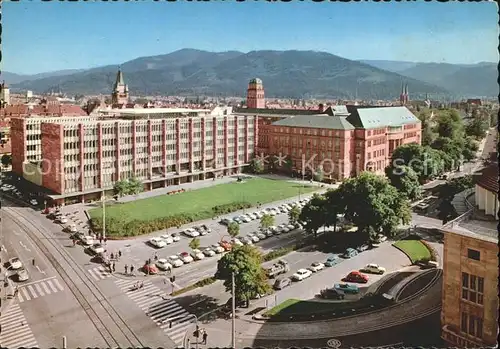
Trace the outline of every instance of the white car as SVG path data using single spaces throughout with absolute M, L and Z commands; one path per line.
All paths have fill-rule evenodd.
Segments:
M 62 217 L 61 217 L 57 219 L 57 223 L 65 224 L 69 222 L 68 221 L 66 218 Z
M 8 260 L 10 268 L 11 269 L 15 270 L 23 268 L 23 265 L 20 259 L 16 257 L 14 257 Z
M 264 214 L 261 212 L 255 212 L 254 214 L 257 218 L 255 219 L 259 219 L 262 218 Z
M 248 223 L 252 221 L 248 216 L 244 215 L 239 217 L 243 222 Z
M 270 229 L 269 228 L 266 232 L 267 237 L 272 237 L 274 235 L 274 231 Z
M 192 238 L 200 236 L 200 233 L 194 229 L 193 228 L 189 228 L 185 230 L 184 231 L 183 233 L 189 237 L 193 237 Z
M 168 258 L 169 262 L 172 266 L 176 268 L 182 266 L 184 264 L 182 260 L 181 260 L 179 256 L 173 255 Z
M 273 232 L 275 232 L 279 229 L 275 226 L 270 226 L 268 229 Z
M 266 210 L 266 214 L 269 215 L 274 216 L 278 213 L 273 209 L 269 208 L 267 209 Z
M 214 251 L 215 253 L 220 254 L 224 252 L 226 250 L 223 247 L 218 244 L 214 244 L 210 246 L 210 249 Z
M 260 232 L 255 235 L 261 240 L 263 240 L 267 238 L 268 236 L 265 234 L 261 232 Z
M 29 279 L 29 275 L 25 269 L 20 269 L 19 271 L 18 269 L 16 276 L 17 274 L 17 280 L 20 282 L 28 281 Z
M 205 258 L 204 252 L 203 254 L 199 249 L 194 249 L 193 251 L 192 249 L 191 256 L 196 260 L 201 260 Z
M 297 281 L 301 281 L 311 276 L 312 274 L 313 273 L 309 270 L 305 269 L 299 269 L 296 273 L 292 275 L 292 279 L 293 279 Z
M 177 234 L 172 234 L 172 236 L 171 236 L 174 242 L 176 242 L 180 241 L 180 236 Z
M 104 246 L 100 244 L 92 244 L 94 245 L 90 246 L 90 250 L 96 254 L 103 253 L 105 252 Z
M 155 263 L 158 268 L 162 270 L 171 270 L 173 266 L 169 262 L 167 259 L 161 258 L 163 259 L 160 259 Z
M 387 237 L 381 234 L 380 233 L 377 237 L 377 242 L 380 243 L 387 241 Z
M 31 205 L 36 206 L 38 205 L 38 203 L 35 199 L 31 199 L 30 202 Z
M 243 237 L 241 240 L 241 242 L 245 245 L 253 245 L 253 243 L 251 239 L 247 237 Z
M 386 269 L 376 264 L 372 263 L 370 263 L 363 268 L 363 271 L 366 272 L 376 274 L 384 274 L 386 271 Z
M 157 248 L 162 248 L 168 245 L 167 244 L 163 239 L 156 237 L 154 237 L 150 239 L 149 242 L 151 245 Z
M 251 234 L 246 236 L 248 237 L 246 238 L 251 239 L 252 242 L 256 243 L 260 241 L 260 238 L 258 236 Z
M 206 248 L 203 250 L 203 254 L 208 257 L 212 257 L 216 255 L 216 253 L 213 249 L 209 248 Z
M 161 235 L 160 238 L 168 245 L 173 243 L 174 241 L 174 239 L 168 234 L 163 234 L 165 235 Z
M 242 217 L 234 217 L 232 220 L 238 224 L 242 224 L 243 222 L 244 221 L 240 218 Z
M 291 224 L 290 224 L 288 225 L 287 226 L 288 230 L 291 231 L 295 229 L 295 226 Z
M 184 264 L 188 264 L 194 261 L 193 257 L 188 253 L 187 252 L 183 252 L 179 254 L 179 257 Z
M 70 233 L 74 233 L 78 232 L 77 226 L 75 224 L 71 224 L 73 225 L 70 225 L 69 229 L 68 229 Z
M 81 239 L 82 244 L 86 246 L 90 246 L 94 244 L 94 238 L 92 236 L 86 235 L 87 236 L 83 236 Z
M 311 264 L 311 265 L 308 269 L 314 273 L 322 270 L 326 267 L 325 266 L 323 263 L 317 262 L 315 262 Z
M 233 238 L 232 241 L 233 244 L 238 246 L 242 246 L 244 245 L 243 242 L 236 238 Z

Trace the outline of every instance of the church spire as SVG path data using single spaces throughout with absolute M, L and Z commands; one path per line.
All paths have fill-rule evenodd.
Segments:
M 121 68 L 118 69 L 115 85 L 115 90 L 118 86 L 126 84 L 124 82 L 123 74 L 121 70 Z

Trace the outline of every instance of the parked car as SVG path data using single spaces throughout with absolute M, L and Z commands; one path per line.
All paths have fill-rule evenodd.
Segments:
M 24 282 L 29 280 L 29 275 L 26 269 L 22 268 L 23 269 L 19 269 L 16 274 L 18 283 L 19 282 Z
M 13 257 L 8 260 L 9 264 L 9 268 L 15 270 L 17 270 L 23 268 L 23 265 L 21 261 L 18 257 Z
M 161 270 L 171 270 L 173 266 L 171 265 L 167 259 L 162 258 L 156 261 L 156 266 Z
M 210 246 L 210 249 L 214 251 L 216 254 L 220 254 L 224 252 L 225 250 L 226 249 L 222 246 L 218 244 L 214 244 Z
M 180 257 L 176 255 L 173 255 L 168 258 L 169 263 L 175 268 L 182 266 L 184 264 Z
M 204 236 L 207 235 L 207 230 L 206 232 L 203 228 L 199 227 L 195 227 L 194 229 L 198 232 L 200 236 Z
M 245 245 L 253 245 L 253 241 L 248 237 L 242 237 L 240 241 Z
M 105 251 L 104 245 L 97 243 L 92 245 L 88 248 L 95 254 L 104 253 Z
M 332 267 L 337 264 L 338 264 L 343 261 L 342 260 L 338 255 L 334 254 L 328 257 L 325 263 L 324 263 L 326 267 Z
M 196 260 L 201 260 L 205 258 L 205 256 L 203 252 L 202 253 L 199 249 L 195 249 L 191 251 L 191 257 L 192 257 Z
M 179 257 L 184 264 L 188 264 L 194 261 L 193 257 L 191 257 L 189 253 L 185 252 L 181 252 L 179 255 Z
M 74 224 L 72 224 L 67 227 L 67 231 L 71 233 L 75 233 L 78 232 L 78 229 L 76 225 Z
M 273 285 L 273 288 L 276 290 L 280 290 L 287 287 L 291 285 L 292 281 L 290 278 L 280 278 L 276 279 Z
M 240 220 L 245 223 L 248 223 L 252 221 L 253 220 L 246 215 L 243 215 L 239 217 Z
M 110 261 L 109 258 L 106 257 L 104 253 L 97 253 L 92 259 L 93 262 L 103 264 L 109 264 Z
M 81 238 L 82 245 L 83 244 L 85 246 L 90 246 L 94 245 L 95 241 L 93 237 L 88 235 L 86 235 Z M 94 253 L 98 253 L 100 252 L 96 252 Z M 93 251 L 92 247 L 91 250 Z M 103 246 L 101 245 L 100 245 L 101 247 Z M 104 251 L 104 248 L 103 249 Z
M 386 271 L 386 269 L 378 265 L 379 264 L 369 263 L 371 264 L 367 264 L 361 271 L 363 272 L 375 274 L 384 274 Z
M 348 259 L 357 256 L 358 252 L 358 251 L 352 248 L 347 248 L 343 255 L 343 258 L 347 258 Z
M 259 232 L 255 234 L 257 235 L 256 236 L 261 240 L 263 240 L 267 238 L 268 237 L 265 233 Z
M 260 241 L 260 238 L 257 236 L 252 234 L 248 234 L 250 235 L 247 235 L 247 238 L 251 240 L 254 243 L 256 243 Z
M 39 205 L 38 204 L 37 200 L 33 199 L 31 199 L 30 202 L 31 205 L 35 206 Z
M 265 232 L 267 237 L 272 237 L 274 235 L 274 231 L 270 229 L 269 229 Z
M 149 275 L 153 275 L 158 273 L 158 269 L 155 264 L 151 263 L 152 264 L 146 264 L 142 267 L 142 271 L 147 274 Z
M 292 230 L 296 229 L 294 225 L 290 224 L 288 226 L 287 224 L 288 231 L 292 231 Z
M 174 239 L 168 234 L 163 234 L 165 235 L 161 235 L 160 238 L 168 245 L 173 243 L 174 241 Z
M 233 221 L 230 219 L 225 218 L 221 220 L 218 222 L 222 225 L 226 225 L 226 226 L 230 224 Z
M 308 268 L 312 273 L 317 272 L 323 270 L 325 266 L 323 263 L 317 262 L 315 262 L 311 264 L 312 265 Z
M 226 241 L 223 241 L 219 242 L 220 246 L 226 251 L 231 251 L 232 249 L 232 244 Z
M 163 239 L 156 237 L 152 237 L 154 238 L 149 239 L 149 242 L 153 247 L 158 248 L 162 248 L 168 245 L 167 244 Z
M 305 269 L 299 269 L 296 273 L 292 275 L 292 278 L 297 281 L 301 281 L 311 276 L 312 274 L 313 273 L 309 270 Z
M 255 212 L 254 214 L 257 218 L 255 219 L 259 219 L 262 218 L 264 214 L 260 211 L 259 212 Z
M 341 291 L 334 288 L 328 288 L 320 291 L 320 297 L 326 299 L 335 299 L 342 300 L 345 298 L 345 294 Z
M 173 235 L 171 236 L 174 242 L 176 242 L 180 241 L 180 237 L 178 233 L 173 233 L 175 234 L 171 234 Z
M 369 249 L 369 246 L 367 244 L 363 244 L 359 246 L 355 249 L 359 252 L 360 252 L 360 253 L 365 251 Z
M 231 241 L 233 242 L 231 243 L 237 246 L 242 246 L 245 244 L 242 241 L 237 238 L 233 238 Z
M 345 283 L 334 284 L 334 288 L 343 292 L 347 294 L 358 294 L 359 292 L 359 287 L 356 285 Z
M 64 224 L 68 223 L 68 220 L 64 217 L 61 216 L 61 217 L 55 219 L 56 224 L 57 223 Z
M 363 283 L 367 283 L 368 281 L 368 276 L 358 271 L 352 271 L 345 277 L 345 281 Z
M 189 228 L 183 231 L 183 233 L 187 236 L 192 238 L 200 236 L 200 233 L 194 229 L 193 228 Z
M 203 250 L 203 254 L 208 257 L 211 257 L 216 255 L 216 253 L 213 249 L 209 248 L 206 248 Z

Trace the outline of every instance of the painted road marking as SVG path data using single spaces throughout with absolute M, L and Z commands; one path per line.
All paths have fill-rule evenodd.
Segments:
M 36 269 L 41 273 L 45 275 L 46 273 L 46 272 L 41 270 L 38 265 L 37 267 L 36 265 Z
M 49 278 L 37 281 L 30 284 L 24 285 L 18 288 L 17 300 L 20 303 L 41 297 L 48 296 L 64 290 L 64 288 L 59 281 L 54 277 Z
M 20 244 L 26 251 L 30 252 L 31 250 L 25 245 L 24 245 L 22 241 L 19 241 Z
M 0 335 L 0 346 L 5 347 L 18 348 L 23 347 L 27 348 L 34 347 L 38 347 L 37 342 L 32 332 L 18 303 L 14 303 L 2 313 L 2 317 L 0 317 L 0 326 L 1 330 Z

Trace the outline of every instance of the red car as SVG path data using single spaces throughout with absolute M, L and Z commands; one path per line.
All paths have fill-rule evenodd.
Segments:
M 368 276 L 359 272 L 360 271 L 352 271 L 346 276 L 345 281 L 361 283 L 367 283 L 368 281 Z
M 152 264 L 145 264 L 142 269 L 143 272 L 149 275 L 157 274 L 158 272 L 158 270 L 155 264 L 151 263 Z

